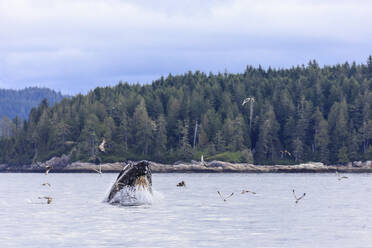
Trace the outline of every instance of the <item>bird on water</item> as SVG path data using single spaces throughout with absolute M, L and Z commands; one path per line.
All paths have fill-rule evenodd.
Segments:
M 37 197 L 40 199 L 46 199 L 47 200 L 47 204 L 51 204 L 52 200 L 52 197 L 46 196 L 42 197 Z
M 341 181 L 343 179 L 348 179 L 348 177 L 346 176 L 340 176 L 340 175 L 336 169 L 336 175 L 339 181 Z
M 186 187 L 186 185 L 184 181 L 179 182 L 176 186 L 179 187 Z
M 241 193 L 242 194 L 248 193 L 255 194 L 257 193 L 249 190 L 242 190 Z

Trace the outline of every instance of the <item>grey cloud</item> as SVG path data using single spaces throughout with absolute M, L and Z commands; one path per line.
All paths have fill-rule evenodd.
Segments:
M 366 23 L 372 23 L 372 18 L 368 11 L 372 6 L 368 1 L 296 1 L 292 0 L 276 1 L 201 1 L 197 0 L 185 1 L 162 0 L 150 2 L 143 0 L 111 1 L 95 0 L 88 1 L 78 0 L 28 1 L 17 0 L 5 1 L 0 0 L 0 25 L 2 29 L 0 36 L 0 87 L 12 87 L 17 88 L 32 85 L 48 86 L 69 93 L 84 92 L 99 85 L 114 84 L 120 80 L 132 82 L 141 82 L 148 83 L 162 75 L 181 73 L 191 70 L 199 70 L 207 72 L 215 72 L 227 70 L 231 72 L 242 72 L 247 64 L 280 67 L 288 67 L 299 64 L 305 64 L 311 59 L 316 59 L 322 64 L 332 64 L 347 61 L 363 62 L 371 51 L 372 37 L 372 30 L 366 28 Z

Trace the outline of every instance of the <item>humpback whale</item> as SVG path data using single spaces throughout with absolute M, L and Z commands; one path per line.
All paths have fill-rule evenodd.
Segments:
M 150 165 L 148 161 L 144 160 L 137 163 L 128 163 L 123 169 L 118 176 L 111 188 L 106 201 L 113 204 L 120 203 L 121 200 L 115 197 L 121 190 L 125 189 L 129 192 L 134 193 L 139 190 L 146 190 L 152 194 L 152 181 Z M 127 197 L 134 198 L 133 194 L 126 194 Z

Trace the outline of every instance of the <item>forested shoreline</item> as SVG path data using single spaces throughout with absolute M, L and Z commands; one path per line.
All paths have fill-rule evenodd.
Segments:
M 309 62 L 307 66 L 299 66 L 288 69 L 265 69 L 248 66 L 243 73 L 233 74 L 228 73 L 206 74 L 198 71 L 176 76 L 163 77 L 149 85 L 120 83 L 114 87 L 97 88 L 84 95 L 78 95 L 60 102 L 51 107 L 47 100 L 43 100 L 38 107 L 31 110 L 28 120 L 21 122 L 15 118 L 7 127 L 12 131 L 6 136 L 2 136 L 0 142 L 0 163 L 19 165 L 45 161 L 55 156 L 68 155 L 72 161 L 109 162 L 146 159 L 166 163 L 182 160 L 200 159 L 201 154 L 208 160 L 214 159 L 235 162 L 245 162 L 259 164 L 291 164 L 309 161 L 318 161 L 327 164 L 344 164 L 350 161 L 372 160 L 372 57 L 369 56 L 366 64 L 347 63 L 321 67 L 314 61 Z M 106 138 L 105 152 L 100 151 L 97 146 Z M 241 105 L 245 98 L 251 99 L 246 104 Z

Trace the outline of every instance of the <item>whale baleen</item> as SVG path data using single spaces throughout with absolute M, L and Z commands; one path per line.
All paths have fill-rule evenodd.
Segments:
M 152 194 L 152 180 L 150 164 L 148 161 L 144 160 L 137 163 L 130 163 L 125 166 L 118 176 L 115 182 L 111 188 L 108 196 L 106 201 L 110 203 L 120 203 L 120 199 L 116 199 L 114 196 L 124 188 L 133 192 L 137 190 L 147 190 Z

